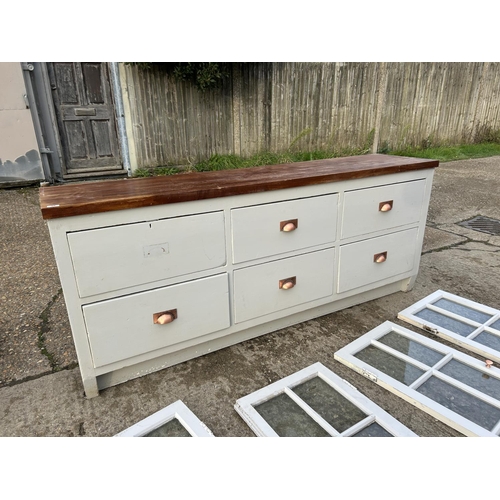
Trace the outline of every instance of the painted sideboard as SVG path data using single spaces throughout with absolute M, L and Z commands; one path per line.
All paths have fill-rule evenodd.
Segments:
M 68 312 L 86 397 L 98 396 L 100 390 L 243 341 L 297 323 L 399 291 L 410 290 L 417 276 L 434 171 L 438 161 L 383 155 L 358 156 L 226 171 L 180 174 L 174 176 L 103 181 L 42 187 L 40 193 L 41 212 L 48 224 Z

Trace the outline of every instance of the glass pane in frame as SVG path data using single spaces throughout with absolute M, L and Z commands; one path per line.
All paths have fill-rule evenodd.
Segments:
M 394 437 L 390 433 L 379 424 L 377 422 L 373 422 L 373 423 L 364 428 L 360 431 L 353 435 L 353 437 Z
M 415 390 L 435 401 L 445 407 L 490 431 L 496 426 L 500 419 L 500 409 L 495 407 L 468 393 L 442 380 L 433 375 Z
M 379 339 L 378 342 L 382 343 L 404 354 L 429 366 L 433 366 L 445 356 L 443 354 L 395 332 L 390 332 Z
M 351 385 L 320 363 L 315 363 L 309 366 L 237 400 L 234 408 L 258 437 L 276 437 L 283 435 L 297 434 L 297 430 L 284 430 L 276 427 L 287 421 L 290 415 L 282 415 L 290 408 L 293 420 L 299 414 L 299 419 L 310 425 L 310 420 L 303 417 L 297 409 L 303 410 L 308 417 L 320 424 L 330 436 L 350 436 L 361 431 L 375 421 L 382 425 L 392 436 L 418 437 L 413 432 L 358 391 Z M 348 412 L 344 415 L 337 405 L 341 405 Z M 262 416 L 266 411 L 270 416 L 268 421 Z M 347 429 L 339 435 L 339 429 Z M 357 422 L 350 427 L 346 427 L 352 422 Z M 306 432 L 310 433 L 310 426 Z
M 442 298 L 437 301 L 433 303 L 433 305 L 440 308 L 448 311 L 463 317 L 479 323 L 484 323 L 491 319 L 492 315 L 487 313 L 476 310 L 459 303 Z
M 474 337 L 474 341 L 480 344 L 500 352 L 500 336 L 495 335 L 490 333 L 485 330 Z
M 438 370 L 441 372 L 473 388 L 498 400 L 500 400 L 500 380 L 495 377 L 459 361 L 452 359 Z
M 338 432 L 342 433 L 368 416 L 362 410 L 340 394 L 326 382 L 319 377 L 315 377 L 295 387 L 291 390 L 296 394 L 312 408 Z
M 492 396 L 497 394 L 497 382 L 500 378 L 500 370 L 494 366 L 487 368 L 483 362 L 455 349 L 390 322 L 386 322 L 355 340 L 335 353 L 335 359 L 365 376 L 388 390 L 468 436 L 500 436 L 500 398 Z M 441 371 L 442 365 L 438 364 L 435 368 L 429 367 L 421 379 L 410 387 L 372 366 L 367 363 L 363 363 L 356 357 L 359 352 L 391 331 L 397 332 L 446 355 L 445 361 L 451 360 L 460 362 L 463 366 L 453 363 Z M 451 376 L 456 375 L 456 379 Z
M 254 406 L 255 410 L 262 416 L 280 437 L 326 437 L 331 436 L 286 394 L 283 393 L 261 404 Z
M 462 336 L 467 336 L 474 332 L 477 327 L 467 324 L 439 313 L 429 309 L 425 308 L 415 314 L 417 317 L 444 328 L 450 331 L 458 334 Z
M 180 399 L 140 421 L 115 435 L 115 437 L 198 437 L 214 437 L 212 433 L 198 418 Z
M 438 290 L 397 314 L 398 318 L 470 350 L 484 357 L 500 363 L 500 328 L 500 314 L 500 310 L 490 307 L 444 291 Z M 447 309 L 454 314 L 463 314 L 464 322 L 453 318 L 447 318 L 444 314 L 428 309 L 436 306 L 440 306 Z M 474 321 L 474 325 L 468 325 L 465 321 Z
M 372 345 L 370 345 L 354 355 L 355 357 L 379 370 L 400 382 L 409 386 L 425 373 L 423 370 Z
M 191 435 L 180 422 L 177 418 L 175 418 L 164 424 L 150 432 L 144 435 L 144 437 L 191 437 Z

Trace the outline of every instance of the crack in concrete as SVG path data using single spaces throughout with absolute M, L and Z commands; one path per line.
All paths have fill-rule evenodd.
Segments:
M 494 250 L 487 250 L 474 248 L 470 249 L 466 248 L 459 248 L 459 250 L 470 252 L 474 251 L 477 252 L 493 253 L 497 253 L 500 252 L 500 248 L 496 247 L 498 249 Z M 493 244 L 492 246 L 494 246 Z
M 52 308 L 59 297 L 62 296 L 62 288 L 60 288 L 54 296 L 50 300 L 38 317 L 41 321 L 40 325 L 37 332 L 35 332 L 37 337 L 37 346 L 40 350 L 41 354 L 46 357 L 49 363 L 49 370 L 44 371 L 35 375 L 31 375 L 18 379 L 11 380 L 7 382 L 0 382 L 0 388 L 7 387 L 12 387 L 29 381 L 36 380 L 54 373 L 66 370 L 71 370 L 78 367 L 78 362 L 72 362 L 66 365 L 61 365 L 54 354 L 55 353 L 50 352 L 46 344 L 46 335 L 50 330 L 50 316 Z
M 45 308 L 38 317 L 41 321 L 40 327 L 38 331 L 38 346 L 42 354 L 46 357 L 49 363 L 52 373 L 62 370 L 58 361 L 53 353 L 49 352 L 46 345 L 46 334 L 49 330 L 49 321 L 51 309 L 58 297 L 62 295 L 62 288 L 60 288 L 57 293 L 53 296 Z
M 465 241 L 462 241 L 443 246 L 438 248 L 425 251 L 420 255 L 425 255 L 431 253 L 435 253 L 443 251 L 454 248 L 464 251 L 475 251 L 482 252 L 495 253 L 500 252 L 500 247 L 494 244 L 487 241 L 476 240 L 467 236 L 444 229 L 436 225 L 427 224 L 427 227 L 441 231 L 451 235 L 460 237 L 465 239 Z M 484 244 L 484 245 L 493 247 L 497 250 L 488 250 L 474 249 L 456 248 L 469 243 L 475 243 Z
M 432 253 L 436 253 L 440 252 L 457 247 L 465 244 L 470 242 L 468 241 L 462 241 L 460 242 L 459 242 L 448 245 L 434 249 L 428 250 L 422 253 L 421 255 L 424 255 Z
M 12 380 L 6 383 L 0 384 L 0 389 L 4 387 L 13 387 L 20 384 L 31 381 L 39 379 L 52 374 L 56 372 L 67 370 L 68 371 L 78 367 L 78 363 L 70 363 L 70 364 L 66 366 L 59 366 L 57 370 L 54 371 L 52 370 L 47 371 L 33 375 L 27 376 L 21 379 Z M 82 397 L 85 397 L 85 394 L 83 392 Z
M 456 236 L 462 237 L 472 242 L 483 243 L 488 245 L 497 246 L 499 246 L 487 241 L 481 240 L 477 240 L 475 239 L 460 233 L 447 230 L 439 226 L 437 226 L 433 228 L 447 233 Z M 477 232 L 484 236 L 486 236 L 489 238 L 495 237 L 496 235 L 486 233 L 478 231 L 475 232 Z M 469 229 L 469 231 L 473 231 L 475 230 Z

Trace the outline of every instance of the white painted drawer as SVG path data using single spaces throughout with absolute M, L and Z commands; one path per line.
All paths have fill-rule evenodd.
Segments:
M 191 339 L 224 329 L 230 326 L 228 288 L 228 277 L 225 273 L 219 275 L 96 303 L 82 307 L 84 314 L 94 367 L 99 367 Z M 169 324 L 154 324 L 152 315 L 177 309 L 177 318 Z
M 341 246 L 339 256 L 339 270 L 338 293 L 344 292 L 411 271 L 414 265 L 418 228 L 414 228 L 379 237 Z M 386 261 L 379 263 L 375 262 L 375 256 L 387 252 Z
M 321 244 L 334 243 L 336 236 L 338 194 L 326 195 L 235 209 L 231 211 L 232 230 L 233 262 L 238 263 L 308 248 Z M 297 219 L 297 229 L 288 232 L 281 230 L 282 223 Z
M 173 218 L 69 233 L 68 240 L 80 296 L 85 297 L 169 278 L 218 267 L 226 264 L 224 225 L 224 215 L 221 211 L 211 213 Z
M 342 220 L 341 238 L 346 238 L 394 228 L 404 225 L 418 222 L 420 217 L 425 189 L 425 180 L 413 181 L 345 192 Z M 387 202 L 393 207 L 388 211 L 380 211 L 381 206 Z
M 235 322 L 238 323 L 325 297 L 332 295 L 334 286 L 334 260 L 335 252 L 333 248 L 241 269 L 234 271 L 234 304 Z M 294 277 L 296 284 L 292 289 L 284 289 L 279 287 L 279 281 Z

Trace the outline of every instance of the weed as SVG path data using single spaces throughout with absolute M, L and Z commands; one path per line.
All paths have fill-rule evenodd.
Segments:
M 299 162 L 367 154 L 372 149 L 368 146 L 373 139 L 370 132 L 366 142 L 362 148 L 325 149 L 306 151 L 262 152 L 245 158 L 235 155 L 214 155 L 203 161 L 183 167 L 173 167 L 169 166 L 137 169 L 134 173 L 134 177 L 150 177 L 162 175 L 170 175 L 194 171 L 199 172 L 229 170 L 268 165 L 285 164 Z M 388 141 L 383 141 L 377 153 L 433 159 L 443 162 L 457 160 L 486 157 L 500 155 L 500 142 L 487 142 L 479 144 L 465 144 L 454 146 L 449 146 L 433 144 L 433 140 L 430 135 L 419 147 L 407 146 L 403 148 L 391 150 Z
M 217 154 L 212 156 L 207 160 L 206 160 L 194 165 L 194 170 L 201 172 L 202 171 L 215 171 L 222 170 L 235 169 L 244 167 L 242 158 L 235 155 L 219 155 Z
M 488 124 L 480 124 L 476 129 L 473 138 L 473 144 L 496 143 L 500 143 L 500 129 L 494 129 Z
M 390 149 L 390 147 L 388 141 L 383 141 L 379 147 L 377 152 L 380 154 L 385 154 L 389 153 Z
M 366 151 L 370 151 L 372 149 L 375 135 L 375 128 L 374 128 L 370 130 L 370 131 L 365 142 L 364 148 Z
M 58 361 L 54 354 L 48 351 L 46 344 L 46 334 L 49 328 L 49 322 L 51 309 L 58 297 L 62 295 L 62 289 L 59 289 L 58 291 L 51 299 L 44 310 L 43 310 L 39 316 L 39 318 L 41 321 L 40 327 L 38 333 L 38 347 L 42 355 L 44 355 L 47 359 L 53 372 L 57 372 L 61 369 L 59 365 Z
M 438 147 L 438 144 L 436 144 L 434 139 L 431 134 L 429 136 L 421 141 L 420 147 L 422 150 L 429 149 L 433 147 Z
M 500 155 L 500 143 L 484 143 L 482 144 L 471 144 L 429 147 L 425 149 L 408 147 L 404 149 L 389 151 L 388 154 L 404 156 L 425 158 L 432 159 L 436 159 L 443 162 L 476 158 L 480 158 Z
M 199 90 L 203 92 L 207 90 L 217 88 L 221 83 L 223 79 L 229 76 L 229 63 L 199 62 L 126 62 L 125 65 L 134 66 L 144 72 L 156 70 L 172 76 L 178 80 L 191 81 Z
M 294 146 L 304 137 L 308 135 L 312 132 L 312 129 L 311 128 L 307 128 L 302 131 L 301 131 L 297 137 L 293 139 L 288 149 L 291 150 L 292 150 L 293 146 Z
M 179 168 L 171 167 L 153 167 L 151 168 L 141 168 L 137 169 L 134 173 L 134 177 L 146 177 L 161 176 L 177 174 L 181 171 Z

